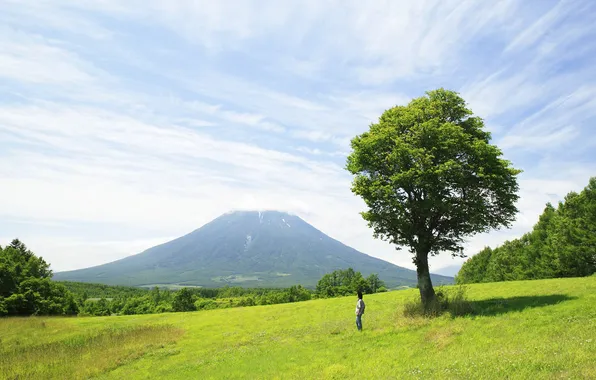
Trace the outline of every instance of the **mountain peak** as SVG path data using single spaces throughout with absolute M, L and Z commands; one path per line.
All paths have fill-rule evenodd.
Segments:
M 308 224 L 297 216 L 289 212 L 274 210 L 234 210 L 225 213 L 211 223 L 225 221 L 229 224 L 235 224 L 242 223 L 244 228 L 245 227 L 256 224 L 262 224 L 271 225 L 272 223 L 290 227 L 290 221 L 303 224 Z
M 221 216 L 230 215 L 248 215 L 246 214 L 253 215 L 267 215 L 265 214 L 274 215 L 278 215 L 297 216 L 289 211 L 285 211 L 270 209 L 232 209 Z

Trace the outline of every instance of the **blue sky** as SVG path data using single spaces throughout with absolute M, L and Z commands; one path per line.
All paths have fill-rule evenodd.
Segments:
M 129 255 L 186 233 L 232 209 L 280 209 L 295 213 L 330 235 L 366 253 L 412 268 L 409 255 L 375 239 L 358 213 L 365 205 L 350 192 L 350 175 L 343 169 L 351 137 L 364 131 L 387 109 L 440 86 L 458 91 L 493 134 L 493 140 L 523 173 L 520 177 L 520 213 L 513 228 L 473 237 L 466 246 L 468 255 L 529 231 L 546 203 L 561 200 L 567 192 L 581 190 L 596 171 L 596 27 L 596 4 L 591 1 L 329 1 L 127 1 L 105 0 L 90 2 L 51 0 L 32 2 L 0 0 L 0 245 L 18 236 L 58 271 L 96 265 Z M 433 271 L 462 262 L 445 254 L 431 260 Z

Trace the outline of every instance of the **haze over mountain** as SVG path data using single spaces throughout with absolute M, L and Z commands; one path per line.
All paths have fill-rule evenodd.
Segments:
M 446 267 L 439 268 L 435 270 L 436 274 L 439 274 L 445 276 L 454 277 L 458 273 L 462 266 L 461 264 L 453 264 L 455 265 L 444 266 Z
M 222 286 L 227 284 L 245 286 L 287 286 L 295 284 L 314 286 L 323 275 L 337 269 L 346 269 L 350 267 L 367 275 L 374 272 L 391 287 L 403 285 L 414 285 L 416 281 L 416 272 L 361 253 L 326 235 L 297 216 L 277 211 L 238 211 L 225 214 L 189 234 L 149 249 L 139 254 L 106 264 L 85 269 L 56 273 L 53 279 L 134 286 L 170 284 L 208 286 Z M 435 284 L 452 283 L 452 278 L 433 274 L 432 279 Z

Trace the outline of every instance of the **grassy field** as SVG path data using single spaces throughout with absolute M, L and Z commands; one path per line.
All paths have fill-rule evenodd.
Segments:
M 325 379 L 368 378 L 479 379 L 502 378 L 537 379 L 596 379 L 596 277 L 589 278 L 546 280 L 470 285 L 468 293 L 476 314 L 463 317 L 452 317 L 447 314 L 433 320 L 403 317 L 403 304 L 416 295 L 415 289 L 364 296 L 367 305 L 362 334 L 356 331 L 354 320 L 355 297 L 313 301 L 291 304 L 145 316 L 0 319 L 0 372 L 2 378 L 65 378 L 134 379 L 139 378 L 190 379 L 229 378 Z

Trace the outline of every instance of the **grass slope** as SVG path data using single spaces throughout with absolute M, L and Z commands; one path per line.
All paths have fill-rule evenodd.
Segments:
M 311 301 L 302 303 L 184 313 L 123 317 L 81 318 L 13 318 L 0 320 L 0 366 L 3 378 L 96 378 L 105 379 L 167 378 L 171 379 L 248 378 L 302 379 L 307 378 L 417 378 L 432 379 L 541 378 L 596 378 L 596 277 L 482 284 L 469 286 L 469 295 L 479 315 L 453 318 L 448 314 L 436 319 L 407 319 L 402 316 L 403 304 L 417 295 L 415 289 L 365 296 L 367 306 L 363 333 L 356 332 L 353 315 L 355 297 Z

